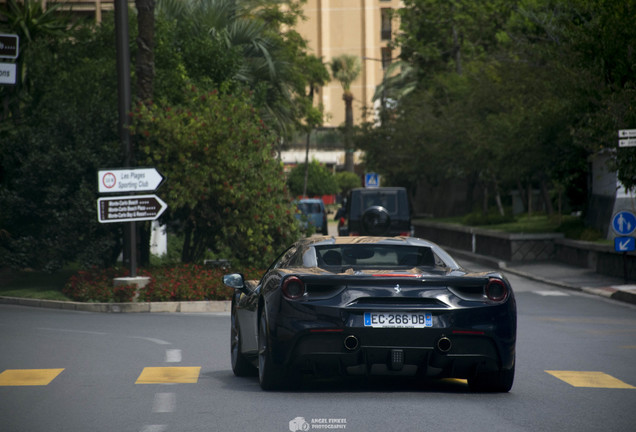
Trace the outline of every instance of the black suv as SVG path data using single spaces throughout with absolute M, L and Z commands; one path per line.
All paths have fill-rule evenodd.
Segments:
M 374 236 L 411 236 L 413 232 L 411 221 L 411 209 L 406 189 L 401 187 L 381 187 L 377 188 L 357 188 L 350 191 L 347 198 L 345 214 L 339 223 L 339 235 L 357 236 L 361 235 Z

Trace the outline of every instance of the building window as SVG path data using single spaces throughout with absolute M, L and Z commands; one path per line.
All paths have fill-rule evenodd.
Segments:
M 381 40 L 390 40 L 392 32 L 392 8 L 381 8 Z

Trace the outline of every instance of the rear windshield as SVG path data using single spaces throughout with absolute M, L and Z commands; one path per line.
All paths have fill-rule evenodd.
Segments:
M 356 193 L 352 193 L 351 198 L 351 215 L 358 215 L 362 213 L 370 207 L 375 206 L 381 206 L 386 209 L 390 216 L 394 216 L 409 217 L 409 211 L 408 202 L 405 191 L 397 191 L 395 190 L 389 191 L 371 190 L 363 190 Z
M 322 211 L 320 204 L 316 202 L 317 203 L 309 203 L 305 202 L 303 203 L 298 203 L 298 207 L 301 211 L 302 213 L 306 214 L 310 214 L 321 213 Z
M 315 247 L 316 256 L 319 267 L 330 269 L 335 266 L 352 267 L 359 269 L 376 269 L 402 267 L 408 268 L 415 267 L 435 267 L 442 268 L 447 267 L 446 263 L 434 253 L 430 247 L 416 246 L 404 246 L 359 244 L 361 245 L 328 245 Z

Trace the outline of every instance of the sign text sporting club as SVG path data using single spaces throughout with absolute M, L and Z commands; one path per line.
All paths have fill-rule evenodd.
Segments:
M 167 209 L 167 204 L 155 195 L 140 195 L 136 196 L 123 196 L 99 198 L 97 202 L 98 219 L 100 223 L 128 222 L 137 221 L 150 221 L 158 219 L 161 214 Z
M 145 192 L 156 190 L 163 180 L 163 176 L 154 168 L 126 168 L 122 169 L 98 170 L 98 189 L 100 193 Z

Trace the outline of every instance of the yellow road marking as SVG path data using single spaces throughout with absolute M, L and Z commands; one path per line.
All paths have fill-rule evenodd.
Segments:
M 628 389 L 635 389 L 635 387 L 602 372 L 584 371 L 554 371 L 546 370 L 546 372 L 567 383 L 575 387 L 605 388 Z
M 46 386 L 56 378 L 65 369 L 62 368 L 58 369 L 8 369 L 1 373 L 0 374 L 0 386 Z
M 197 383 L 201 367 L 145 367 L 135 383 L 138 384 L 162 384 L 185 383 Z
M 445 378 L 440 381 L 457 384 L 467 384 L 467 379 L 451 378 Z

